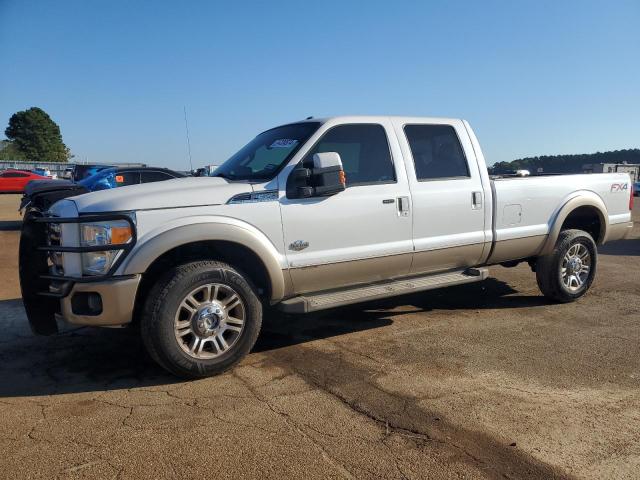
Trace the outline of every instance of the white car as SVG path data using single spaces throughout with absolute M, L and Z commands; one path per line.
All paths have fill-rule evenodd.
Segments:
M 74 168 L 70 167 L 65 169 L 62 175 L 62 178 L 65 179 L 72 180 L 73 178 Z
M 311 119 L 263 131 L 217 169 L 214 177 L 185 178 L 91 193 L 57 201 L 42 218 L 26 219 L 21 240 L 20 268 L 23 299 L 32 329 L 38 333 L 56 333 L 58 320 L 78 325 L 121 326 L 138 323 L 148 352 L 161 366 L 182 377 L 202 377 L 229 369 L 250 351 L 260 331 L 264 306 L 274 306 L 286 312 L 301 313 L 485 279 L 490 265 L 528 262 L 544 295 L 557 302 L 572 302 L 586 293 L 594 279 L 597 265 L 596 244 L 625 237 L 631 231 L 631 191 L 629 174 L 513 177 L 491 180 L 476 136 L 467 121 L 455 119 L 376 116 Z

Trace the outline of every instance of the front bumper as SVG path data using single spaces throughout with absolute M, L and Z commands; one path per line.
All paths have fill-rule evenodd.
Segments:
M 68 295 L 60 299 L 60 314 L 56 314 L 56 319 L 65 321 L 71 324 L 89 326 L 122 326 L 131 322 L 134 308 L 137 290 L 141 279 L 141 275 L 135 275 L 124 277 L 113 277 L 106 281 L 86 283 L 78 283 L 74 285 Z M 90 314 L 82 307 L 82 302 L 77 300 L 89 294 L 98 295 L 102 307 L 98 312 Z
M 131 322 L 137 289 L 140 281 L 140 275 L 119 276 L 114 275 L 120 263 L 135 244 L 135 225 L 129 216 L 121 214 L 100 215 L 91 215 L 75 217 L 27 216 L 23 222 L 19 251 L 19 274 L 23 302 L 32 332 L 37 334 L 50 335 L 58 332 L 58 321 L 63 320 L 76 325 L 111 326 L 123 325 Z M 67 246 L 56 243 L 52 244 L 47 226 L 50 222 L 64 224 L 116 219 L 129 221 L 132 229 L 132 240 L 126 244 L 94 246 Z M 73 254 L 100 250 L 121 250 L 122 254 L 116 260 L 108 273 L 104 275 L 87 277 L 65 276 L 58 274 L 49 255 L 50 252 L 66 252 Z

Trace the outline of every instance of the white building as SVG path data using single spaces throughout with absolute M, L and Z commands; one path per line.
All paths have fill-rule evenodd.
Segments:
M 633 182 L 640 181 L 640 164 L 616 163 L 601 163 L 595 164 L 583 164 L 583 173 L 600 173 L 625 172 L 630 174 Z

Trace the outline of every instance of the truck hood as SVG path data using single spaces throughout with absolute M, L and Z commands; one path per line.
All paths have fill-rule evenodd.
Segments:
M 79 213 L 93 213 L 142 210 L 223 204 L 235 195 L 252 191 L 251 185 L 246 183 L 233 183 L 219 177 L 187 177 L 151 183 L 121 187 L 113 189 L 93 192 L 69 198 L 75 203 Z

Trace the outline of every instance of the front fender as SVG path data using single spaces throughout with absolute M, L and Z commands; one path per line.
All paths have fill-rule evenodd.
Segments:
M 598 213 L 601 228 L 600 233 L 600 238 L 594 240 L 599 244 L 603 243 L 607 237 L 609 224 L 608 219 L 607 209 L 601 197 L 594 192 L 590 191 L 578 191 L 572 193 L 570 197 L 564 201 L 551 218 L 551 223 L 548 237 L 540 254 L 545 255 L 552 252 L 557 240 L 564 222 L 571 212 L 580 207 L 593 207 Z
M 173 248 L 193 242 L 219 240 L 237 243 L 252 250 L 262 261 L 265 265 L 270 282 L 272 300 L 279 300 L 285 296 L 285 280 L 283 272 L 286 267 L 286 261 L 265 234 L 250 224 L 229 217 L 217 216 L 191 216 L 178 219 L 168 222 L 160 227 L 140 237 L 138 243 L 132 250 L 119 268 L 116 274 L 127 275 L 144 273 L 153 262 L 162 255 Z

